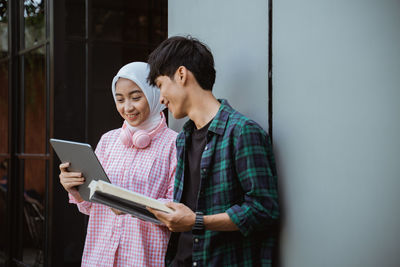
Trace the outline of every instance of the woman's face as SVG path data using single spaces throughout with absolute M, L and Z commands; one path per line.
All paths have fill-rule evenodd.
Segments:
M 137 127 L 149 117 L 150 111 L 149 105 L 147 99 L 139 86 L 131 80 L 123 78 L 119 78 L 116 84 L 116 90 L 115 94 L 116 98 L 116 107 L 121 116 L 132 126 Z

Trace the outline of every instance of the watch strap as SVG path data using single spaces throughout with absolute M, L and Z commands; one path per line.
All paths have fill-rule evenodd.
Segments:
M 195 221 L 195 223 L 192 228 L 192 231 L 204 231 L 205 228 L 204 223 L 204 214 L 201 212 L 195 212 L 196 216 Z

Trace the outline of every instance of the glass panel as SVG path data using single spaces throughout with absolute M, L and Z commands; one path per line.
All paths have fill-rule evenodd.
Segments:
M 25 48 L 28 48 L 36 44 L 41 41 L 45 40 L 46 37 L 45 32 L 45 0 L 24 0 L 24 20 L 25 32 L 24 30 L 25 36 L 24 35 L 25 43 Z
M 0 153 L 8 153 L 8 114 L 9 116 L 8 109 L 9 108 L 8 101 L 8 61 L 0 63 Z
M 93 21 L 92 30 L 94 38 L 101 39 L 119 41 L 132 41 L 140 43 L 146 43 L 150 42 L 150 36 L 153 32 L 152 24 L 151 7 L 152 1 L 134 0 L 115 0 L 111 1 L 107 0 L 97 0 L 93 2 Z
M 46 153 L 46 82 L 45 47 L 42 47 L 24 55 L 24 71 L 25 95 L 24 104 L 25 108 L 24 112 L 25 130 L 25 153 Z
M 58 138 L 81 141 L 85 139 L 85 120 L 86 90 L 85 53 L 85 43 L 81 42 L 70 42 L 66 44 L 65 55 L 65 78 L 65 88 L 62 90 L 58 90 L 54 97 L 55 103 L 58 103 L 54 107 L 54 114 L 63 114 L 56 117 L 54 123 L 58 126 L 54 128 L 54 137 Z
M 24 213 L 23 248 L 23 262 L 32 266 L 43 266 L 44 230 L 45 184 L 46 178 L 46 160 L 30 159 L 26 159 L 24 162 Z
M 85 35 L 85 0 L 68 0 L 70 1 L 65 1 L 66 15 L 66 23 L 65 21 L 66 32 L 67 36 L 72 37 L 84 37 Z
M 168 0 L 159 0 L 161 1 L 157 1 L 153 8 L 152 23 L 151 37 L 152 43 L 157 45 L 167 38 L 168 26 Z
M 7 0 L 1 0 L 0 3 L 0 58 L 3 58 L 7 56 L 8 50 L 8 5 Z
M 8 171 L 8 160 L 0 157 L 0 237 L 1 235 L 0 242 L 0 266 L 4 266 L 5 264 L 5 260 L 7 259 L 5 251 L 7 246 L 6 239 L 6 224 L 7 212 L 6 214 L 7 203 L 6 198 L 7 200 L 7 193 Z

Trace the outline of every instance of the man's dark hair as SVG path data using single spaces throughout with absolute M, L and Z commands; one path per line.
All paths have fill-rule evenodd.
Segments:
M 176 71 L 180 66 L 184 66 L 193 73 L 196 80 L 201 87 L 206 90 L 212 90 L 215 80 L 216 72 L 214 68 L 214 60 L 209 48 L 204 44 L 198 40 L 190 36 L 185 37 L 179 36 L 175 36 L 164 40 L 149 56 L 148 63 L 150 66 L 150 72 L 148 78 L 149 83 L 154 86 L 156 86 L 155 81 L 157 77 L 165 75 L 172 79 Z

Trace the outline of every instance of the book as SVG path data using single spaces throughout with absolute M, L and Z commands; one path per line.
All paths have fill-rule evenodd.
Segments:
M 99 203 L 122 211 L 140 219 L 160 225 L 163 223 L 157 219 L 153 214 L 145 208 L 148 207 L 168 213 L 174 212 L 162 202 L 144 195 L 131 191 L 101 180 L 92 180 L 89 185 L 90 192 L 89 195 L 89 201 Z

